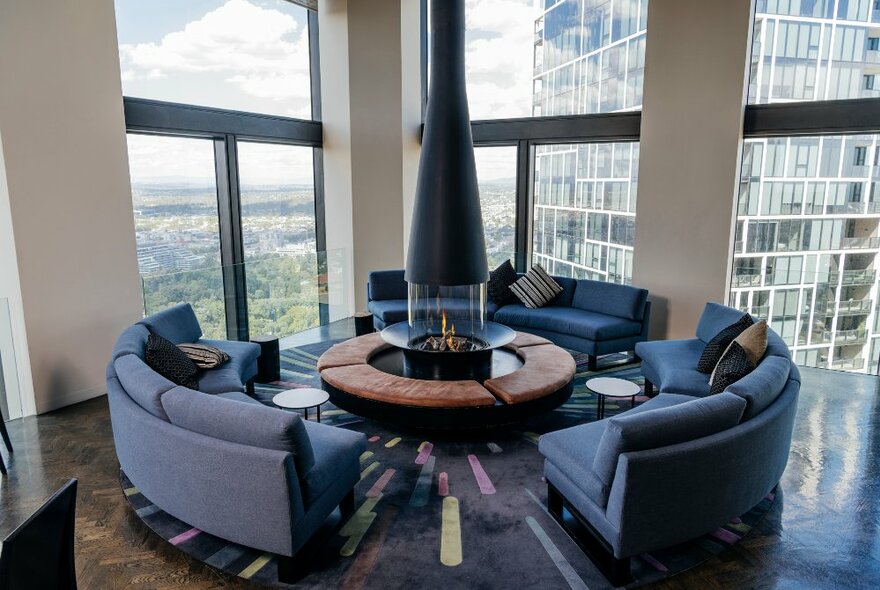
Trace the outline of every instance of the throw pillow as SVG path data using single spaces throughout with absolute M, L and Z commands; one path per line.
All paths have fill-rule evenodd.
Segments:
M 169 341 L 162 337 L 151 333 L 148 338 L 145 350 L 145 359 L 148 366 L 173 383 L 192 389 L 198 389 L 197 373 L 198 369 L 194 362 L 185 355 L 183 351 Z
M 727 387 L 750 373 L 754 370 L 755 366 L 751 361 L 748 354 L 740 344 L 734 341 L 730 344 L 715 368 L 710 377 L 710 394 L 722 393 Z
M 517 281 L 517 275 L 515 270 L 510 261 L 511 260 L 507 260 L 497 267 L 494 271 L 490 272 L 490 277 L 487 286 L 488 295 L 494 303 L 500 306 L 518 302 L 517 298 L 509 288 Z
M 514 295 L 528 308 L 536 309 L 544 306 L 563 291 L 562 287 L 552 279 L 540 265 L 534 265 L 526 274 L 509 287 Z
M 200 369 L 212 369 L 230 360 L 230 356 L 224 351 L 216 347 L 204 344 L 196 343 L 184 343 L 176 346 Z
M 744 314 L 741 319 L 723 329 L 711 339 L 704 349 L 697 366 L 698 371 L 707 374 L 711 373 L 732 341 L 755 322 L 749 314 Z
M 766 351 L 768 342 L 767 333 L 768 326 L 766 320 L 761 320 L 745 330 L 733 340 L 743 348 L 753 365 L 757 366 L 760 361 L 763 357 Z

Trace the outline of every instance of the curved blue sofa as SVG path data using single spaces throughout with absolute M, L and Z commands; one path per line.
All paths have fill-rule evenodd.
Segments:
M 647 340 L 651 306 L 647 290 L 619 284 L 554 276 L 554 280 L 563 288 L 563 292 L 545 306 L 537 309 L 531 309 L 520 303 L 499 306 L 491 301 L 487 302 L 487 319 L 506 325 L 518 331 L 531 333 L 547 338 L 557 345 L 589 354 L 590 370 L 596 370 L 596 356 L 633 350 L 637 343 Z M 379 331 L 388 325 L 408 320 L 407 287 L 403 270 L 371 271 L 367 287 L 368 309 L 374 314 L 374 327 Z M 462 301 L 467 294 L 462 287 Z M 449 304 L 456 305 L 453 298 Z
M 662 393 L 641 405 L 614 417 L 542 435 L 538 448 L 544 456 L 549 509 L 561 523 L 564 506 L 586 525 L 596 549 L 591 555 L 615 585 L 627 582 L 630 557 L 684 542 L 710 532 L 758 504 L 778 483 L 787 464 L 800 384 L 800 375 L 781 339 L 768 329 L 768 350 L 754 371 L 719 394 L 710 395 L 700 379 L 693 375 L 704 342 L 741 316 L 742 312 L 716 304 L 708 304 L 693 342 L 663 341 L 638 344 L 636 349 L 659 385 Z
M 142 494 L 162 510 L 199 529 L 232 542 L 279 555 L 279 579 L 292 583 L 308 569 L 308 559 L 303 548 L 338 505 L 346 516 L 354 509 L 353 488 L 360 478 L 359 457 L 367 447 L 364 434 L 302 420 L 298 414 L 265 406 L 241 392 L 242 384 L 251 374 L 247 357 L 238 357 L 238 363 L 210 379 L 204 374 L 199 381 L 227 390 L 214 395 L 177 386 L 152 370 L 143 359 L 149 329 L 173 341 L 190 340 L 197 330 L 189 311 L 178 308 L 149 317 L 127 329 L 117 340 L 106 376 L 114 442 L 121 469 Z M 220 343 L 225 350 L 237 351 L 239 343 Z

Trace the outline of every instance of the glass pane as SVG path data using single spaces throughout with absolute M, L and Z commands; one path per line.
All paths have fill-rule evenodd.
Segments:
M 0 298 L 0 414 L 0 419 L 8 421 L 19 418 L 23 415 L 16 356 L 16 348 L 14 342 L 13 331 L 8 298 Z
M 326 261 L 316 255 L 315 218 L 315 201 L 312 147 L 238 142 L 238 154 L 240 173 L 242 232 L 244 243 L 248 300 L 249 332 L 253 335 L 272 334 L 286 336 L 320 324 L 318 276 Z
M 563 276 L 631 284 L 638 178 L 639 144 L 630 142 L 609 143 L 539 146 L 535 152 L 533 262 L 541 264 L 549 273 Z
M 194 0 L 183 2 L 176 0 L 115 0 L 123 94 L 127 96 L 307 119 L 311 117 L 309 53 L 307 10 L 284 0 Z
M 746 139 L 741 176 L 730 304 L 766 319 L 792 349 L 797 362 L 808 366 L 862 372 L 877 364 L 872 352 L 880 335 L 877 272 L 880 253 L 880 136 L 872 135 L 758 139 Z
M 848 99 L 880 96 L 880 5 L 874 0 L 758 0 L 753 40 L 749 93 L 749 104 L 762 103 Z
M 128 145 L 138 260 L 143 283 L 145 312 L 150 314 L 178 303 L 192 303 L 207 338 L 226 338 L 225 306 L 220 256 L 220 247 L 213 144 L 212 140 L 128 134 Z
M 512 258 L 515 252 L 516 188 L 516 160 L 517 148 L 513 146 L 475 148 L 477 171 L 488 259 L 490 271 L 505 261 Z
M 468 91 L 471 119 L 481 119 L 597 113 L 641 108 L 642 92 L 648 0 L 563 0 L 558 2 L 527 0 L 467 0 L 466 57 Z

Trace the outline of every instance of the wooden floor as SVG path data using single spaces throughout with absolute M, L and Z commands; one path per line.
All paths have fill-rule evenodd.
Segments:
M 777 502 L 758 528 L 732 548 L 699 567 L 661 584 L 659 588 L 880 588 L 880 389 L 877 378 L 805 369 L 792 453 Z M 10 477 L 0 479 L 0 536 L 9 532 L 69 478 L 77 477 L 80 483 L 76 525 L 78 578 L 81 588 L 249 588 L 254 586 L 194 561 L 150 532 L 130 510 L 120 490 L 106 399 L 102 397 L 50 414 L 13 421 L 9 425 L 15 451 L 10 460 Z

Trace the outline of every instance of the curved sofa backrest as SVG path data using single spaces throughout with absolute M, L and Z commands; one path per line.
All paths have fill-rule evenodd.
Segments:
M 161 399 L 164 394 L 175 387 L 174 383 L 160 375 L 151 368 L 140 358 L 133 354 L 118 357 L 113 363 L 117 379 L 127 395 L 142 408 L 154 416 L 168 422 L 168 417 L 163 407 Z
M 292 526 L 304 516 L 304 506 L 291 453 L 239 444 L 210 437 L 175 426 L 148 413 L 128 396 L 116 378 L 110 378 L 107 383 L 114 441 L 119 462 L 126 475 L 144 496 L 164 511 L 198 529 L 239 544 L 274 553 L 290 555 L 293 549 Z
M 726 391 L 737 395 L 746 400 L 746 408 L 741 421 L 750 420 L 762 412 L 778 398 L 789 381 L 792 363 L 788 356 L 769 355 L 764 357 L 752 372 L 727 387 Z
M 800 384 L 790 378 L 779 397 L 767 408 L 753 419 L 708 437 L 657 449 L 622 454 L 610 495 L 606 515 L 609 522 L 616 530 L 625 532 L 616 542 L 620 555 L 630 555 L 689 540 L 713 530 L 729 520 L 731 516 L 745 513 L 763 499 L 779 481 L 787 464 Z
M 203 334 L 193 309 L 189 303 L 182 303 L 146 317 L 137 323 L 146 327 L 150 332 L 166 339 L 174 344 L 178 344 L 198 341 Z
M 120 335 L 115 344 L 112 355 L 112 362 L 120 357 L 128 354 L 132 354 L 142 359 L 145 359 L 145 348 L 149 335 L 149 331 L 146 326 L 140 324 L 136 324 L 129 327 Z
M 714 302 L 707 302 L 701 316 L 696 329 L 696 337 L 707 343 L 724 328 L 734 323 L 742 317 L 745 313 L 739 310 Z

